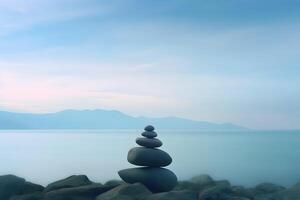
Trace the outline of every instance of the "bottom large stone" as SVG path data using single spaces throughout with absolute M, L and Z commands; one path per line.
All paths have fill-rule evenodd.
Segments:
M 140 168 L 135 168 L 125 169 L 118 172 L 120 176 L 125 182 L 130 183 L 138 183 L 138 182 L 143 184 L 150 190 L 155 193 L 160 192 L 165 192 L 169 191 L 173 189 L 177 183 L 177 178 L 175 174 L 171 171 L 167 169 L 163 168 L 142 167 Z

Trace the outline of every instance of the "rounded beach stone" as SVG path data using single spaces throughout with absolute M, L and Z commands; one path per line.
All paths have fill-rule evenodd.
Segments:
M 149 125 L 145 127 L 144 130 L 146 131 L 150 131 L 150 132 L 155 130 L 155 128 L 151 125 Z
M 141 146 L 143 146 L 149 148 L 154 148 L 162 146 L 162 142 L 158 139 L 153 138 L 149 139 L 151 138 L 137 138 L 136 141 L 137 144 Z
M 198 192 L 194 191 L 184 190 L 180 191 L 174 191 L 159 193 L 153 194 L 147 197 L 145 200 L 198 200 Z M 245 200 L 246 199 L 241 199 L 237 198 L 237 199 L 234 198 L 234 200 Z M 247 198 L 246 200 L 248 200 Z
M 113 186 L 109 186 L 100 184 L 92 183 L 93 184 L 83 186 L 67 188 L 63 188 L 61 189 L 55 190 L 45 193 L 45 196 L 41 199 L 28 198 L 27 200 L 74 200 L 84 200 L 93 199 L 97 196 L 110 190 L 113 189 Z
M 140 199 L 144 199 L 148 196 L 152 194 L 151 191 L 148 190 L 147 187 L 140 183 L 137 183 L 133 184 L 123 184 L 98 196 L 97 196 L 96 200 L 127 200 Z M 84 200 L 86 199 L 81 199 Z
M 142 167 L 140 168 L 135 168 L 125 169 L 118 172 L 120 176 L 125 182 L 130 183 L 137 183 L 139 182 L 143 184 L 150 190 L 153 192 L 165 192 L 169 191 L 173 189 L 177 183 L 177 178 L 175 174 L 171 171 L 167 169 L 163 168 Z
M 141 147 L 134 147 L 136 148 L 132 148 L 128 153 L 127 160 L 132 164 L 140 166 L 157 167 L 167 166 L 172 163 L 172 159 L 169 154 L 161 150 L 157 149 Z
M 157 133 L 153 131 L 146 131 L 141 134 L 141 135 L 147 138 L 152 138 L 157 137 Z
M 64 188 L 78 187 L 81 186 L 93 184 L 92 183 L 88 178 L 86 175 L 73 175 L 71 176 L 66 178 L 52 183 L 48 185 L 45 189 L 46 192 L 49 192 L 53 190 L 56 190 Z

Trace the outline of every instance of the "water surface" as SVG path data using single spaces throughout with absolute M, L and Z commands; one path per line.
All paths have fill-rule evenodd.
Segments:
M 187 179 L 197 174 L 207 173 L 218 179 L 228 179 L 234 184 L 249 186 L 262 182 L 272 182 L 288 186 L 300 181 L 300 131 L 255 131 L 233 132 L 177 131 L 164 130 L 159 132 L 159 137 L 163 142 L 162 149 L 168 152 L 173 158 L 173 163 L 169 166 L 177 175 L 179 179 Z M 110 179 L 118 178 L 117 171 L 124 168 L 133 167 L 126 159 L 128 150 L 136 145 L 135 138 L 140 134 L 140 130 L 48 130 L 38 131 L 0 131 L 0 155 L 1 161 L 0 174 L 14 174 L 25 178 L 30 181 L 46 185 L 51 182 L 73 174 L 86 174 L 94 181 L 103 182 Z

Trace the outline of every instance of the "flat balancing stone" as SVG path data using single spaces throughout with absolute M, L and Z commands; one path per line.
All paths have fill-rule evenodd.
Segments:
M 130 149 L 130 151 L 128 153 L 127 160 L 132 164 L 140 166 L 156 167 L 160 167 L 167 166 L 172 163 L 172 159 L 169 154 L 159 149 L 148 148 L 142 147 L 137 147 Z
M 143 184 L 150 190 L 153 192 L 164 192 L 169 191 L 173 189 L 177 183 L 177 178 L 175 174 L 171 171 L 167 169 L 163 168 L 142 167 L 140 168 L 135 168 L 125 169 L 118 172 L 119 175 L 125 182 L 130 183 L 135 183 L 139 182 Z
M 156 148 L 162 146 L 162 142 L 158 139 L 154 138 L 149 139 L 151 138 L 137 138 L 136 141 L 137 144 L 144 147 L 151 148 Z
M 153 131 L 146 131 L 141 134 L 141 135 L 147 138 L 153 138 L 157 137 L 157 133 Z
M 144 130 L 146 131 L 150 131 L 150 132 L 155 130 L 155 128 L 151 125 L 149 125 L 145 127 Z

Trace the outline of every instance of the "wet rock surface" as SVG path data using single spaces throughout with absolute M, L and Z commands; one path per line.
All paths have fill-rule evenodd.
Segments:
M 175 174 L 171 171 L 167 169 L 161 168 L 153 168 L 145 167 L 143 168 L 132 168 L 119 171 L 119 175 L 122 177 L 125 182 L 130 183 L 135 183 L 139 182 L 143 184 L 149 188 L 152 192 L 161 192 L 168 191 L 172 190 L 175 186 L 177 182 L 177 178 Z
M 138 145 L 150 148 L 156 148 L 162 146 L 162 142 L 158 139 L 154 138 L 138 138 L 137 137 L 136 142 Z
M 11 200 L 43 200 L 44 196 L 45 195 L 41 192 L 35 192 L 35 193 L 20 195 L 14 196 L 9 199 Z
M 151 195 L 150 196 L 145 199 L 147 200 L 198 200 L 197 193 L 198 192 L 186 190 L 181 190 L 183 191 L 175 191 L 160 193 L 155 194 Z
M 124 181 L 118 180 L 110 180 L 104 183 L 106 184 L 103 185 L 107 186 L 116 187 L 120 185 L 126 183 Z
M 284 190 L 285 188 L 279 185 L 274 184 L 270 183 L 262 183 L 260 184 L 255 187 L 254 187 L 252 191 L 257 195 L 268 194 L 278 192 Z
M 207 175 L 201 175 L 194 177 L 190 180 L 180 181 L 173 190 L 166 192 L 153 193 L 146 184 L 142 183 L 127 184 L 120 180 L 114 180 L 108 181 L 104 184 L 91 182 L 86 176 L 74 176 L 54 182 L 56 186 L 57 182 L 60 187 L 53 188 L 50 192 L 42 186 L 28 182 L 24 179 L 13 175 L 0 176 L 0 200 L 300 200 L 300 183 L 288 188 L 279 185 L 268 183 L 263 183 L 251 188 L 247 188 L 242 186 L 232 186 L 228 180 L 215 180 Z M 138 168 L 132 168 L 130 172 L 134 174 L 131 178 L 138 177 L 144 177 L 147 181 L 152 180 L 154 185 L 161 184 L 159 187 L 165 187 L 170 181 L 157 183 L 157 177 L 146 177 L 157 173 L 157 176 L 162 176 L 161 171 L 154 168 L 147 168 L 146 170 L 155 170 L 151 173 L 146 173 Z M 173 173 L 165 168 L 160 168 L 168 173 Z M 61 188 L 62 184 L 65 187 Z M 136 175 L 137 172 L 141 174 Z
M 147 131 L 151 132 L 154 131 L 155 128 L 151 125 L 149 125 L 145 127 L 144 130 Z
M 0 199 L 2 200 L 6 200 L 10 198 L 11 196 L 21 194 L 22 192 L 23 185 L 25 184 L 25 179 L 21 178 L 11 175 L 7 175 L 3 176 L 0 176 Z
M 74 175 L 69 177 L 68 177 L 64 179 L 54 182 L 48 185 L 45 189 L 46 192 L 50 192 L 50 191 L 64 188 L 68 188 L 81 186 L 88 185 L 92 183 L 88 178 L 87 176 L 83 175 Z
M 153 131 L 146 131 L 141 134 L 141 135 L 147 138 L 152 139 L 156 137 L 157 137 L 157 133 Z
M 291 187 L 286 189 L 282 189 L 282 187 L 279 187 L 279 191 L 272 190 L 272 192 L 271 193 L 256 195 L 254 199 L 255 200 L 300 200 L 300 183 L 297 184 Z M 277 187 L 275 188 L 278 188 L 278 185 L 276 185 Z
M 78 198 L 86 200 L 92 200 L 97 196 L 112 189 L 114 187 L 110 186 L 106 186 L 101 184 L 89 184 L 91 185 L 80 186 L 78 187 L 66 188 L 50 191 L 52 192 L 47 192 L 45 195 L 44 200 L 50 200 L 54 199 L 57 200 L 74 199 L 78 199 Z
M 158 167 L 168 166 L 172 161 L 172 159 L 169 155 L 169 154 L 161 150 L 157 149 L 140 147 L 136 147 L 134 148 L 133 148 L 129 151 L 127 160 L 132 164 L 139 166 Z
M 112 199 L 117 200 L 121 200 L 126 199 L 124 200 L 131 199 L 143 199 L 152 194 L 144 185 L 139 183 L 134 183 L 136 184 L 123 184 L 111 190 L 100 195 L 95 199 L 98 200 L 110 200 Z
M 12 175 L 3 175 L 5 176 L 0 176 L 0 199 L 3 200 L 9 200 L 11 197 L 19 195 L 24 195 L 32 193 L 39 192 L 44 190 L 44 187 L 40 185 L 32 183 L 25 181 L 25 179 Z

